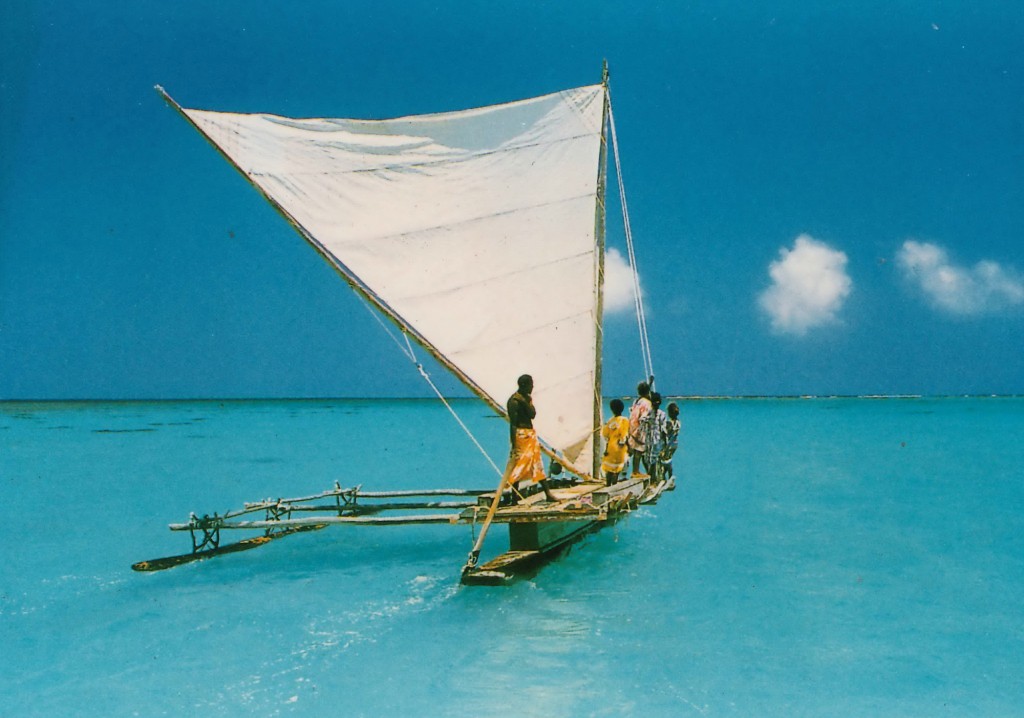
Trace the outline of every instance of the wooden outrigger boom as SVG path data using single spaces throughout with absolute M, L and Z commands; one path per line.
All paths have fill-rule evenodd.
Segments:
M 204 559 L 256 548 L 282 537 L 335 525 L 390 526 L 417 524 L 481 525 L 494 499 L 494 493 L 485 490 L 441 489 L 418 491 L 362 491 L 361 487 L 342 488 L 337 481 L 333 489 L 311 496 L 265 500 L 246 504 L 240 510 L 200 517 L 193 513 L 187 522 L 170 524 L 171 531 L 189 531 L 192 537 L 191 553 L 139 562 L 131 567 L 137 571 L 157 571 Z M 552 556 L 583 535 L 616 520 L 645 503 L 653 503 L 668 486 L 665 481 L 653 482 L 646 476 L 608 486 L 595 482 L 563 482 L 552 487 L 556 502 L 545 501 L 542 493 L 529 494 L 516 504 L 509 504 L 511 491 L 501 498 L 490 520 L 494 522 L 510 525 L 510 550 L 479 566 L 467 566 L 462 573 L 463 584 L 499 584 L 508 582 Z M 262 535 L 227 544 L 221 544 L 221 530 L 263 531 Z M 442 501 L 405 500 L 429 497 L 465 497 Z M 423 513 L 446 508 L 446 513 Z

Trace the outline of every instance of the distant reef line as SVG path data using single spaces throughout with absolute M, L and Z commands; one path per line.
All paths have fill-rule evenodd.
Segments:
M 436 402 L 437 397 L 378 396 L 291 397 L 151 397 L 115 398 L 107 397 L 85 398 L 12 398 L 0 399 L 0 405 L 9 404 L 142 404 L 167 403 L 244 403 L 267 402 L 373 402 L 377 401 Z M 663 396 L 663 401 L 743 401 L 860 400 L 926 400 L 949 399 L 1012 399 L 1023 398 L 1024 394 L 790 394 L 770 395 L 748 394 L 714 394 L 702 395 L 671 394 Z M 450 401 L 479 401 L 476 397 L 464 395 L 445 397 Z M 633 395 L 619 394 L 610 394 L 603 397 L 607 401 L 615 398 L 631 399 Z

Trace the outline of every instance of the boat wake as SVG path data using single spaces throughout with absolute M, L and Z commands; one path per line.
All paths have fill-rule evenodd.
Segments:
M 195 707 L 205 710 L 234 712 L 241 708 L 254 714 L 270 715 L 289 710 L 289 705 L 305 706 L 337 691 L 337 685 L 329 686 L 325 683 L 346 672 L 358 655 L 384 641 L 409 618 L 441 607 L 456 595 L 458 588 L 449 574 L 439 573 L 435 575 L 420 575 L 408 581 L 387 598 L 370 599 L 358 606 L 350 606 L 310 617 L 291 645 L 285 640 L 279 652 L 262 651 L 265 660 L 242 678 L 211 693 L 211 698 Z

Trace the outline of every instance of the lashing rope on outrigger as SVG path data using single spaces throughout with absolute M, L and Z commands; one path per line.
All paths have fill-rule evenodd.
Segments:
M 201 517 L 191 513 L 187 524 L 192 543 L 192 552 L 215 551 L 220 548 L 220 531 L 225 525 L 226 520 L 261 509 L 264 511 L 264 520 L 270 522 L 289 521 L 292 517 L 294 499 L 269 498 L 262 501 L 246 503 L 242 511 L 229 511 L 222 515 L 215 512 L 212 516 L 205 514 Z M 338 481 L 335 481 L 334 492 L 325 492 L 325 495 L 334 494 L 337 515 L 341 516 L 358 508 L 358 495 L 361 485 L 348 489 L 343 489 Z M 249 539 L 254 542 L 270 538 L 289 529 L 270 526 L 264 530 L 264 536 Z
M 219 548 L 220 538 L 220 529 L 223 524 L 223 519 L 215 512 L 213 516 L 205 515 L 200 519 L 195 513 L 191 513 L 189 523 L 193 554 L 208 548 Z M 201 531 L 203 536 L 201 541 L 197 541 L 197 531 Z

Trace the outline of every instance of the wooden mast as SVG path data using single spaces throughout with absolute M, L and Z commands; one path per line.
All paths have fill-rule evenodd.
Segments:
M 597 187 L 597 199 L 595 210 L 596 272 L 596 300 L 595 321 L 596 325 L 593 421 L 594 431 L 593 440 L 592 475 L 600 479 L 602 453 L 600 428 L 603 422 L 602 417 L 603 307 L 605 269 L 605 253 L 606 209 L 605 205 L 607 170 L 607 141 L 606 130 L 609 108 L 609 73 L 606 59 L 602 69 L 603 103 L 600 148 Z

